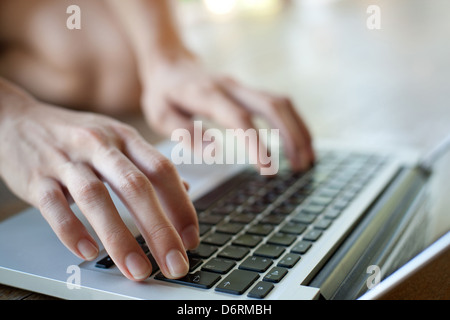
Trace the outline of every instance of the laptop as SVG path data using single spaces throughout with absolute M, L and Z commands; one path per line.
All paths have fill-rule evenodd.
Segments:
M 190 185 L 189 193 L 197 212 L 200 224 L 201 242 L 198 248 L 188 252 L 191 272 L 183 278 L 174 280 L 166 279 L 155 266 L 153 274 L 144 282 L 133 282 L 122 275 L 102 248 L 97 260 L 88 262 L 80 260 L 61 244 L 39 212 L 32 207 L 0 223 L 0 283 L 65 299 L 150 299 L 259 301 L 263 300 L 314 299 L 355 299 L 360 297 L 423 249 L 427 240 L 427 189 L 430 173 L 417 167 L 421 156 L 417 152 L 353 147 L 330 141 L 320 141 L 315 146 L 318 158 L 315 166 L 305 173 L 291 173 L 285 160 L 281 159 L 279 172 L 275 177 L 261 176 L 252 166 L 243 164 L 229 165 L 176 165 L 180 174 Z M 146 246 L 125 207 L 111 190 L 112 197 L 125 223 L 145 250 Z M 157 148 L 168 157 L 175 143 L 167 140 Z M 77 207 L 73 205 L 72 209 L 93 235 L 95 234 Z

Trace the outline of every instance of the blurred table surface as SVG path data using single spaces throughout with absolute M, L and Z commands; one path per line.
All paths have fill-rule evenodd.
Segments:
M 207 10 L 206 2 L 185 0 L 178 2 L 176 7 L 182 32 L 189 46 L 201 57 L 212 72 L 228 74 L 253 87 L 289 96 L 307 122 L 315 138 L 343 140 L 351 143 L 377 146 L 406 147 L 425 152 L 450 133 L 450 12 L 450 2 L 446 0 L 271 0 L 249 1 L 238 0 L 230 13 L 219 15 Z M 449 199 L 450 155 L 438 162 L 432 182 L 433 240 L 450 229 Z M 9 193 L 0 182 L 0 221 L 26 206 Z M 0 299 L 45 299 L 50 297 L 0 285 Z M 152 144 L 160 139 L 150 130 L 139 116 L 131 116 L 121 120 L 135 125 Z M 380 7 L 380 29 L 370 29 L 366 23 L 373 13 L 366 11 L 371 4 Z

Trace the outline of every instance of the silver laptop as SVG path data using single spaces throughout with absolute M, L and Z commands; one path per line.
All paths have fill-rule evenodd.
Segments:
M 126 279 L 115 266 L 103 249 L 96 261 L 86 262 L 76 257 L 61 244 L 39 212 L 31 208 L 0 223 L 0 283 L 66 299 L 176 299 L 181 300 L 242 299 L 355 299 L 362 295 L 425 247 L 424 225 L 427 221 L 426 200 L 426 189 L 429 173 L 417 167 L 419 155 L 411 152 L 355 149 L 324 141 L 316 145 L 318 161 L 314 168 L 302 174 L 292 174 L 283 160 L 277 177 L 262 176 L 249 165 L 178 165 L 179 174 L 190 184 L 190 195 L 197 210 L 200 224 L 201 244 L 197 249 L 189 252 L 191 270 L 185 278 L 174 280 L 167 279 L 156 269 L 146 281 L 138 283 Z M 146 247 L 123 204 L 111 192 L 116 205 L 124 220 L 142 247 Z M 163 154 L 170 155 L 173 144 L 167 141 L 158 147 Z M 75 204 L 72 208 L 79 218 L 89 226 Z

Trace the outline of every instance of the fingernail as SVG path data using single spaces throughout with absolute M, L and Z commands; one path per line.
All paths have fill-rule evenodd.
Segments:
M 142 280 L 146 278 L 150 275 L 151 271 L 151 268 L 148 260 L 143 257 L 139 254 L 135 252 L 131 252 L 133 253 L 128 254 L 126 258 L 125 259 L 125 263 L 128 270 L 131 274 L 135 280 Z
M 92 242 L 87 239 L 81 239 L 77 244 L 77 248 L 83 257 L 84 259 L 89 261 L 95 259 L 98 255 L 99 251 L 98 249 Z
M 196 225 L 190 225 L 183 230 L 181 235 L 184 245 L 187 250 L 191 249 L 195 249 L 198 246 L 199 242 L 199 233 L 198 229 Z
M 182 277 L 186 275 L 189 269 L 189 266 L 183 255 L 180 251 L 174 249 L 169 252 L 166 256 L 166 263 L 169 270 L 169 272 L 173 278 L 178 278 Z

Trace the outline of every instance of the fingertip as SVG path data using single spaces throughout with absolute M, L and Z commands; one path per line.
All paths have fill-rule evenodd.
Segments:
M 187 181 L 182 180 L 184 187 L 186 191 L 189 191 L 190 187 L 190 186 Z
M 176 249 L 172 249 L 166 256 L 166 263 L 169 273 L 168 277 L 173 278 L 179 278 L 184 276 L 188 273 L 189 269 L 189 264 L 186 259 L 185 255 L 180 251 Z
M 98 257 L 99 251 L 99 250 L 96 243 L 91 240 L 84 238 L 80 240 L 79 240 L 77 244 L 77 249 L 79 253 L 84 260 L 91 261 Z
M 151 273 L 152 269 L 150 262 L 140 254 L 136 252 L 131 252 L 126 256 L 125 260 L 125 264 L 127 268 L 133 279 L 137 281 L 141 281 L 149 277 Z

